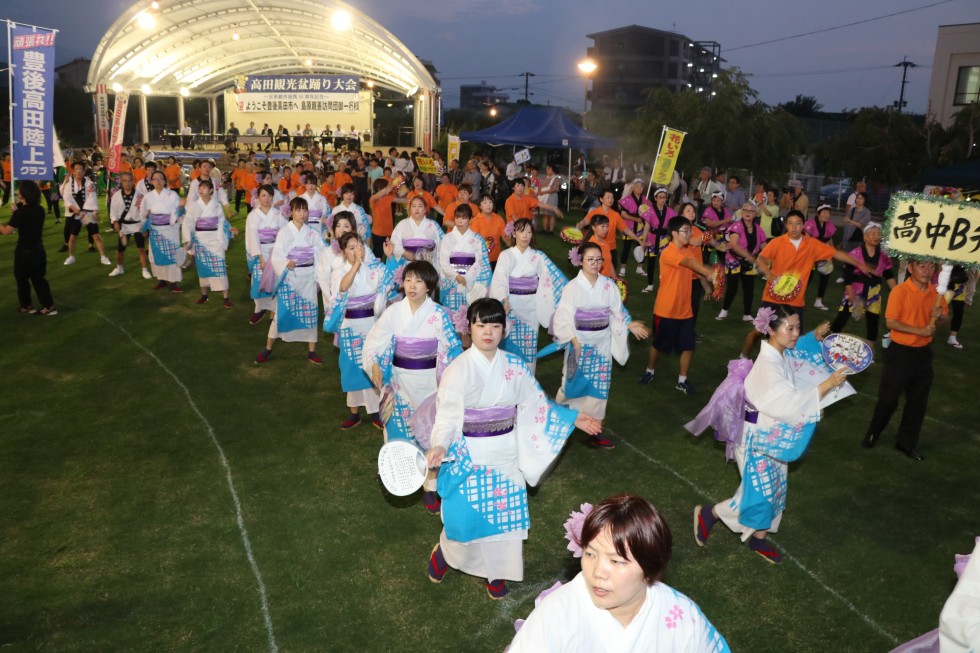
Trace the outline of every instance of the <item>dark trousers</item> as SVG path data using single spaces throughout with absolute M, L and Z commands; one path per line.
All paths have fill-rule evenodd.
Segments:
M 831 326 L 831 332 L 840 333 L 848 321 L 852 314 L 852 308 L 849 302 L 845 301 L 843 306 L 840 309 Z M 866 328 L 866 338 L 870 341 L 874 342 L 877 338 L 880 319 L 879 315 L 869 312 L 865 312 Z
M 14 272 L 17 288 L 18 299 L 21 307 L 31 306 L 31 288 L 32 284 L 42 308 L 53 307 L 53 300 L 48 282 L 45 277 L 46 269 L 46 252 L 42 249 L 38 251 L 15 250 L 14 261 Z
M 372 243 L 371 248 L 373 252 L 378 260 L 385 260 L 383 248 L 384 242 L 389 238 L 386 236 L 379 236 L 372 233 Z
M 51 193 L 55 191 L 49 190 L 43 192 L 49 213 L 53 211 L 54 215 L 56 216 L 56 220 L 61 220 L 61 213 L 60 200 L 51 200 Z
M 631 255 L 633 248 L 637 246 L 635 241 L 627 238 L 622 238 L 620 244 L 620 258 L 623 266 L 628 265 L 631 259 Z
M 654 284 L 654 280 L 659 260 L 657 256 L 651 256 L 648 254 L 646 258 L 646 269 L 648 285 L 651 286 Z
M 700 305 L 701 305 L 704 292 L 704 288 L 703 287 L 698 279 L 694 279 L 692 282 L 692 292 L 691 296 L 693 317 L 696 324 L 696 322 L 698 317 Z
M 897 435 L 897 444 L 910 450 L 916 447 L 924 418 L 934 374 L 932 364 L 933 354 L 930 345 L 919 347 L 904 346 L 893 341 L 885 353 L 878 398 L 867 433 L 880 436 L 897 408 L 901 394 L 905 394 L 906 400 Z
M 240 211 L 240 207 L 246 191 L 244 189 L 240 190 L 236 189 L 235 194 L 235 209 L 236 215 Z
M 7 205 L 9 202 L 11 194 L 11 188 L 12 182 L 6 181 L 3 186 L 3 190 L 2 205 Z
M 756 275 L 750 275 L 742 271 L 735 274 L 728 274 L 726 280 L 725 295 L 723 303 L 723 308 L 726 312 L 732 304 L 740 284 L 741 285 L 743 297 L 743 315 L 753 315 L 752 307 Z
M 949 303 L 952 315 L 950 330 L 954 332 L 958 332 L 962 325 L 964 313 L 965 301 L 958 300 L 954 300 Z

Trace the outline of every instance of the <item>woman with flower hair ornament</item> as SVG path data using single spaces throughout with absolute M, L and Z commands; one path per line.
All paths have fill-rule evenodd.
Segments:
M 547 255 L 535 248 L 533 221 L 529 218 L 520 218 L 508 224 L 514 246 L 502 252 L 492 278 L 489 296 L 503 303 L 507 312 L 508 330 L 501 348 L 521 356 L 533 373 L 536 367 L 539 326 L 549 328 L 562 292 L 568 280 Z
M 535 599 L 535 608 L 527 620 L 516 623 L 517 633 L 507 651 L 511 653 L 554 651 L 592 653 L 637 653 L 651 651 L 684 651 L 700 653 L 724 653 L 730 650 L 726 641 L 691 599 L 661 581 L 672 551 L 672 536 L 665 519 L 649 501 L 635 495 L 621 494 L 604 499 L 595 506 L 583 503 L 582 512 L 573 512 L 566 524 L 568 547 L 581 562 L 582 571 L 566 584 L 558 583 Z
M 767 534 L 778 529 L 786 500 L 788 463 L 799 459 L 806 451 L 824 406 L 837 399 L 827 393 L 845 384 L 846 373 L 842 368 L 829 374 L 801 374 L 799 361 L 788 353 L 808 339 L 822 340 L 829 332 L 829 322 L 824 322 L 811 334 L 801 337 L 799 316 L 790 306 L 763 306 L 753 321 L 754 326 L 764 338 L 759 355 L 744 378 L 744 384 L 734 383 L 736 392 L 726 395 L 721 386 L 699 416 L 686 427 L 693 433 L 699 433 L 710 425 L 718 429 L 723 420 L 718 412 L 735 410 L 743 413 L 741 422 L 735 421 L 734 432 L 721 434 L 730 442 L 729 453 L 736 460 L 742 480 L 733 497 L 712 506 L 696 506 L 694 512 L 694 536 L 698 546 L 704 546 L 716 522 L 720 520 L 747 543 L 749 548 L 771 563 L 781 563 L 781 554 L 766 541 Z M 738 393 L 739 386 L 744 387 L 744 400 Z M 731 376 L 723 385 L 731 383 Z M 808 343 L 804 349 L 812 350 Z

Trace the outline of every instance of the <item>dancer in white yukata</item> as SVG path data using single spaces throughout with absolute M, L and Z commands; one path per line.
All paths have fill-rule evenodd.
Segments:
M 170 286 L 172 292 L 178 293 L 184 292 L 178 283 L 182 280 L 181 266 L 185 259 L 185 253 L 181 246 L 180 239 L 181 232 L 178 211 L 180 207 L 180 197 L 166 186 L 166 178 L 163 172 L 157 171 L 152 178 L 153 191 L 144 196 L 141 206 L 141 213 L 144 219 L 142 231 L 149 234 L 149 253 L 151 273 L 159 281 L 153 289 L 161 289 Z
M 484 238 L 469 228 L 473 210 L 467 205 L 461 204 L 454 211 L 455 227 L 444 236 L 439 246 L 440 302 L 455 316 L 461 318 L 469 304 L 476 300 L 487 296 L 492 277 L 488 254 Z M 469 347 L 469 337 L 464 333 L 462 339 L 465 347 Z
M 199 176 L 190 183 L 186 197 L 181 202 L 181 206 L 185 206 L 199 198 L 199 187 L 202 180 L 209 179 L 212 184 L 213 191 L 212 196 L 222 205 L 226 218 L 230 216 L 231 210 L 226 189 L 224 187 L 220 171 L 216 169 L 216 165 L 213 159 L 208 159 L 201 162 L 199 170 Z
M 372 232 L 372 218 L 364 210 L 361 206 L 355 203 L 356 190 L 353 184 L 347 183 L 342 186 L 339 193 L 341 201 L 332 209 L 331 218 L 335 218 L 340 213 L 346 211 L 352 213 L 355 217 L 359 235 L 364 243 L 370 245 Z M 332 228 L 332 221 L 327 225 L 328 229 Z M 339 237 L 335 234 L 332 234 L 334 238 Z
M 625 366 L 629 356 L 628 337 L 630 333 L 639 339 L 649 338 L 649 330 L 644 323 L 633 320 L 623 305 L 618 287 L 612 280 L 598 273 L 603 264 L 602 249 L 595 242 L 585 242 L 578 249 L 582 267 L 578 275 L 565 286 L 555 312 L 553 327 L 557 343 L 566 346 L 562 385 L 557 394 L 556 401 L 587 413 L 600 420 L 604 419 L 609 396 L 613 359 Z M 614 448 L 613 443 L 608 438 L 594 435 L 589 443 L 602 448 Z
M 286 342 L 308 342 L 308 360 L 314 364 L 323 364 L 323 359 L 315 352 L 319 328 L 318 313 L 316 267 L 325 247 L 323 240 L 319 233 L 307 225 L 307 205 L 304 199 L 298 197 L 291 200 L 291 218 L 289 223 L 279 231 L 270 258 L 275 276 L 276 313 L 270 325 L 266 346 L 256 357 L 256 363 L 264 363 L 270 360 L 275 339 L 280 339 Z
M 486 579 L 486 588 L 492 599 L 504 598 L 509 591 L 505 581 L 523 581 L 523 542 L 530 526 L 526 485 L 537 485 L 555 461 L 575 426 L 593 435 L 601 432 L 601 424 L 589 415 L 551 403 L 520 356 L 498 349 L 504 335 L 506 314 L 500 301 L 483 297 L 469 306 L 468 317 L 473 345 L 447 368 L 439 387 L 428 461 L 429 468 L 441 466 L 438 482 L 444 527 L 439 541 L 430 554 L 428 573 L 430 580 L 440 583 L 450 567 Z
M 440 243 L 443 237 L 443 231 L 436 222 L 426 217 L 426 203 L 421 197 L 415 197 L 410 201 L 408 218 L 402 220 L 394 227 L 391 238 L 394 248 L 394 256 L 408 261 L 419 260 L 426 260 L 437 264 L 439 260 L 439 253 Z
M 338 243 L 344 258 L 332 273 L 331 294 L 333 301 L 326 309 L 324 331 L 338 334 L 339 358 L 342 388 L 347 394 L 347 404 L 351 414 L 341 423 L 341 429 L 348 429 L 360 424 L 359 407 L 364 406 L 373 424 L 379 430 L 385 428 L 379 416 L 380 393 L 363 367 L 363 350 L 365 338 L 384 309 L 389 291 L 394 282 L 394 268 L 385 265 L 375 259 L 371 261 L 366 260 L 365 247 L 358 234 L 353 230 L 342 235 Z M 391 243 L 385 242 L 385 253 L 390 257 Z
M 298 196 L 306 200 L 309 208 L 307 224 L 325 238 L 327 233 L 327 217 L 329 213 L 329 205 L 326 199 L 318 190 L 316 173 L 308 171 L 301 174 L 301 180 L 303 184 L 302 193 Z
M 266 312 L 275 312 L 275 301 L 272 291 L 262 290 L 262 280 L 264 275 L 275 276 L 270 262 L 270 258 L 278 233 L 288 222 L 274 206 L 276 191 L 272 185 L 266 184 L 259 187 L 257 199 L 246 219 L 245 245 L 249 269 L 251 273 L 251 283 L 250 294 L 254 302 L 254 311 L 249 321 L 252 325 L 259 324 Z
M 502 302 L 508 314 L 507 334 L 501 348 L 519 355 L 534 373 L 536 367 L 539 327 L 549 328 L 563 290 L 569 280 L 542 251 L 535 249 L 533 221 L 529 218 L 519 218 L 513 222 L 513 246 L 501 252 L 492 278 L 489 296 Z
M 375 387 L 381 390 L 384 398 L 381 416 L 384 423 L 384 442 L 398 439 L 412 440 L 427 450 L 435 406 L 437 384 L 445 368 L 462 353 L 461 343 L 446 309 L 431 299 L 438 287 L 439 276 L 433 265 L 426 261 L 413 261 L 403 268 L 404 299 L 389 306 L 370 330 L 365 340 L 362 359 L 364 370 L 370 374 Z M 423 504 L 430 513 L 439 514 L 440 502 L 436 489 L 437 474 L 432 469 L 423 484 Z
M 650 502 L 636 495 L 622 494 L 604 499 L 594 507 L 584 503 L 582 513 L 574 512 L 566 524 L 568 547 L 581 561 L 582 571 L 566 584 L 558 583 L 538 596 L 535 608 L 526 621 L 516 623 L 518 631 L 507 652 L 512 653 L 562 652 L 567 653 L 647 653 L 652 652 L 727 653 L 730 649 L 724 638 L 691 599 L 661 581 L 672 552 L 672 535 L 665 520 Z
M 744 423 L 740 441 L 734 442 L 733 452 L 742 480 L 734 496 L 713 506 L 696 506 L 694 512 L 694 536 L 698 546 L 704 546 L 716 521 L 721 520 L 744 541 L 748 540 L 748 547 L 771 563 L 781 563 L 781 555 L 765 539 L 768 532 L 777 532 L 786 501 L 788 463 L 799 459 L 805 452 L 815 431 L 827 393 L 845 383 L 846 375 L 842 368 L 829 375 L 795 374 L 801 362 L 788 354 L 801 339 L 799 316 L 786 306 L 762 307 L 753 323 L 765 337 L 759 355 L 744 380 L 744 402 L 740 396 L 723 402 L 713 396 L 711 404 L 732 404 L 724 408 L 739 410 L 744 403 Z M 813 333 L 818 340 L 829 334 L 829 323 L 825 322 Z M 704 413 L 687 427 L 693 432 L 700 432 L 708 425 L 699 421 Z
M 213 195 L 213 187 L 210 180 L 206 179 L 200 182 L 198 189 L 198 200 L 188 203 L 182 225 L 182 231 L 185 251 L 194 258 L 202 294 L 195 303 L 204 305 L 209 299 L 208 290 L 223 292 L 223 308 L 230 309 L 233 305 L 229 297 L 229 285 L 227 272 L 226 253 L 230 240 L 239 232 L 233 228 L 225 217 L 223 208 Z

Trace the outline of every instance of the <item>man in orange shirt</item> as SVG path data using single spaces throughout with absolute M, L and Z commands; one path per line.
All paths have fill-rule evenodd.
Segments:
M 348 184 L 353 184 L 353 179 L 347 172 L 348 169 L 346 163 L 340 163 L 338 170 L 335 174 L 335 187 L 339 189 Z
M 333 171 L 328 171 L 325 176 L 323 182 L 320 187 L 320 193 L 325 197 L 330 208 L 333 209 L 337 204 L 339 200 L 337 192 L 338 189 L 336 185 L 335 174 Z
M 259 182 L 256 178 L 254 167 L 251 163 L 246 163 L 240 176 L 239 181 L 241 185 L 245 203 L 250 211 L 252 204 L 253 191 L 258 188 Z M 236 216 L 238 212 L 238 192 L 236 187 Z
M 598 215 L 605 215 L 609 220 L 609 229 L 605 239 L 606 244 L 611 252 L 610 265 L 614 268 L 618 267 L 616 232 L 619 231 L 643 246 L 643 244 L 637 236 L 627 225 L 619 213 L 612 208 L 615 201 L 615 194 L 610 190 L 606 190 L 600 198 L 600 207 L 590 210 L 578 224 L 579 230 L 591 223 L 593 216 Z
M 756 266 L 766 279 L 760 307 L 786 306 L 799 315 L 802 329 L 804 315 L 805 295 L 812 268 L 819 261 L 833 259 L 853 266 L 869 277 L 877 276 L 874 271 L 863 262 L 857 260 L 849 254 L 817 239 L 803 234 L 804 215 L 795 209 L 788 212 L 785 219 L 786 233 L 769 241 L 756 258 Z M 763 334 L 753 328 L 746 337 L 741 355 L 747 359 L 752 348 Z
M 392 205 L 398 185 L 388 183 L 383 179 L 379 178 L 374 181 L 372 187 L 373 194 L 369 200 L 372 217 L 372 250 L 379 261 L 384 258 L 383 244 L 393 234 L 393 209 Z
M 473 216 L 480 212 L 476 204 L 470 201 L 472 192 L 472 188 L 468 183 L 463 183 L 458 188 L 456 201 L 449 204 L 446 209 L 443 219 L 443 225 L 447 232 L 452 230 L 455 226 L 455 209 L 462 204 L 469 204 Z
M 11 194 L 11 176 L 12 168 L 11 157 L 9 153 L 4 153 L 2 160 L 2 184 L 3 194 L 2 205 L 8 204 Z
M 167 160 L 168 163 L 164 170 L 168 186 L 169 189 L 179 193 L 181 186 L 182 170 L 174 156 L 169 156 Z
M 935 321 L 949 312 L 946 302 L 939 297 L 935 286 L 931 282 L 935 269 L 935 263 L 911 261 L 908 266 L 908 278 L 891 292 L 886 305 L 886 328 L 891 329 L 891 344 L 885 351 L 878 398 L 863 444 L 867 448 L 874 447 L 896 409 L 901 395 L 906 394 L 906 401 L 897 435 L 896 448 L 915 461 L 920 461 L 924 458 L 916 448 L 926 410 L 933 377 L 931 344 L 935 330 Z
M 441 182 L 436 188 L 434 193 L 437 205 L 436 210 L 444 216 L 449 205 L 457 199 L 458 192 L 458 188 L 450 182 L 450 177 L 448 173 L 443 173 L 441 177 Z
M 493 212 L 493 200 L 489 195 L 485 194 L 480 197 L 480 211 L 474 214 L 470 224 L 470 229 L 484 238 L 487 247 L 489 260 L 492 270 L 494 270 L 501 251 L 500 242 L 502 238 L 510 247 L 511 243 L 510 239 L 506 234 L 506 225 L 502 217 Z
M 292 189 L 291 178 L 292 180 L 292 168 L 289 166 L 284 166 L 278 184 L 279 191 L 287 198 Z
M 235 190 L 235 213 L 239 214 L 242 200 L 245 195 L 246 190 L 243 183 L 245 174 L 246 163 L 246 159 L 238 159 L 236 167 L 232 172 L 230 178 L 232 184 Z
M 514 182 L 511 196 L 505 202 L 505 213 L 507 222 L 512 222 L 517 219 L 522 218 L 534 219 L 534 215 L 533 210 L 539 208 L 539 201 L 531 195 L 525 193 L 526 187 L 525 180 L 521 178 L 516 178 Z
M 693 225 L 683 216 L 673 216 L 668 223 L 672 241 L 660 254 L 660 284 L 654 307 L 654 335 L 648 357 L 647 368 L 638 383 L 648 385 L 653 379 L 657 362 L 661 353 L 679 352 L 680 356 L 679 373 L 676 389 L 688 394 L 695 394 L 695 389 L 687 378 L 696 342 L 695 324 L 691 302 L 692 282 L 698 275 L 709 280 L 713 273 L 696 255 L 697 249 L 690 247 Z

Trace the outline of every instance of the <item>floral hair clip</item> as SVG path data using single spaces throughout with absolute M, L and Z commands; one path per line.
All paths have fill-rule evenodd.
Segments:
M 514 233 L 514 223 L 515 222 L 511 221 L 506 224 L 504 234 L 509 238 L 513 237 Z
M 564 527 L 566 532 L 565 537 L 568 542 L 567 549 L 572 552 L 574 558 L 581 558 L 583 554 L 583 549 L 581 541 L 581 537 L 585 519 L 590 514 L 593 509 L 592 504 L 584 503 L 580 507 L 580 511 L 572 511 L 567 519 L 564 523 Z
M 470 333 L 469 324 L 467 315 L 468 305 L 464 304 L 461 307 L 451 315 L 451 320 L 456 331 L 461 334 L 466 335 Z
M 568 257 L 574 267 L 582 267 L 582 257 L 577 246 L 570 249 L 569 252 Z
M 772 331 L 771 323 L 776 317 L 776 311 L 769 307 L 761 307 L 752 322 L 755 329 L 759 332 L 766 335 L 770 334 Z

